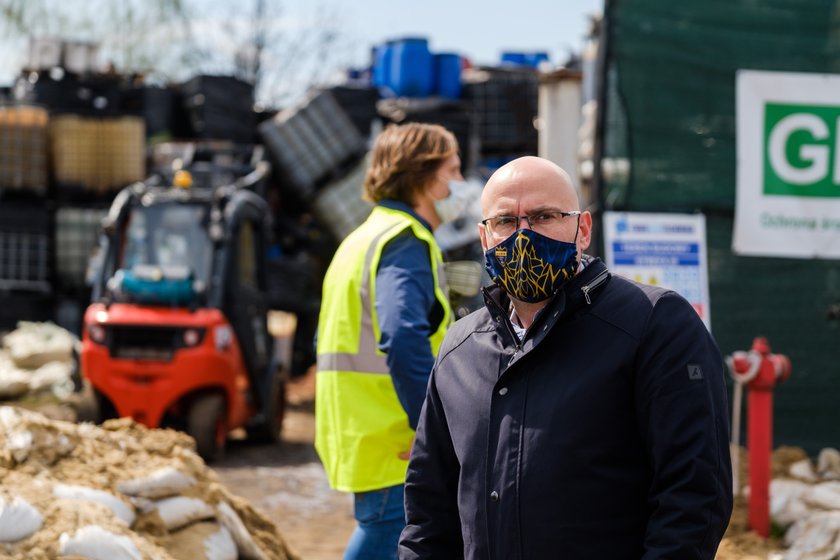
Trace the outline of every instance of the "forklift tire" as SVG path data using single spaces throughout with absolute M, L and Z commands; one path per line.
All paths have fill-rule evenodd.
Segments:
M 84 380 L 82 391 L 74 395 L 71 401 L 73 407 L 76 415 L 76 422 L 85 422 L 101 424 L 108 420 L 118 418 L 119 415 L 114 405 L 104 394 L 92 387 L 88 381 Z
M 189 409 L 187 416 L 187 433 L 195 440 L 198 453 L 207 464 L 223 459 L 227 434 L 227 422 L 224 397 L 217 394 L 207 394 L 196 397 Z
M 72 368 L 70 374 L 70 378 L 73 385 L 73 392 L 78 394 L 83 392 L 85 388 L 85 384 L 81 373 L 80 358 L 78 350 L 74 347 L 71 354 L 72 364 Z
M 101 403 L 102 397 L 96 393 L 87 381 L 82 380 L 82 388 L 71 397 L 70 401 L 75 413 L 76 418 L 76 422 L 102 423 Z
M 281 432 L 286 409 L 286 381 L 287 377 L 282 371 L 278 371 L 273 378 L 269 397 L 267 414 L 252 426 L 246 428 L 248 438 L 252 441 L 259 443 L 278 443 L 281 439 Z

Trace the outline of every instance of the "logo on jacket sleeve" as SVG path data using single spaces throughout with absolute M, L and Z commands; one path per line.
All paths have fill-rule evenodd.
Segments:
M 698 364 L 688 364 L 687 368 L 688 370 L 688 374 L 689 380 L 695 381 L 696 380 L 703 380 L 703 375 L 702 370 Z

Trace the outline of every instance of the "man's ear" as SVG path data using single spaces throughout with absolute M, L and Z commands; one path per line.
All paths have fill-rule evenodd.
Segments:
M 591 242 L 592 230 L 592 217 L 590 211 L 584 211 L 580 217 L 580 221 L 578 241 L 578 245 L 581 252 L 585 251 L 589 246 Z
M 481 243 L 483 251 L 486 251 L 488 247 L 486 240 L 486 229 L 483 224 L 479 223 L 477 225 Z

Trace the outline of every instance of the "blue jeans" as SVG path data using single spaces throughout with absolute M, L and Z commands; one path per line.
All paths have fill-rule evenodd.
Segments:
M 397 551 L 400 534 L 405 526 L 404 497 L 404 485 L 399 485 L 378 490 L 354 494 L 354 514 L 357 524 L 344 553 L 344 560 L 397 560 Z

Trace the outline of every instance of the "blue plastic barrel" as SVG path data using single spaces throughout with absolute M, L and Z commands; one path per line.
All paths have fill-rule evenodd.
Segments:
M 501 62 L 514 65 L 523 65 L 527 64 L 526 59 L 526 54 L 522 52 L 504 51 L 501 56 Z
M 374 57 L 372 77 L 372 82 L 375 87 L 390 87 L 389 84 L 391 77 L 391 65 L 393 46 L 391 40 L 378 45 L 374 48 Z
M 549 60 L 549 57 L 547 53 L 543 51 L 535 52 L 526 53 L 525 58 L 525 63 L 529 66 L 534 68 L 538 68 L 541 62 L 545 62 Z
M 428 47 L 427 38 L 405 38 L 394 41 L 391 57 L 391 73 L 389 83 L 395 95 L 409 97 L 426 97 L 432 93 L 433 59 Z
M 461 95 L 461 75 L 462 61 L 461 56 L 455 53 L 438 53 L 433 55 L 433 75 L 434 79 L 433 86 L 433 92 L 440 96 L 452 99 L 459 99 Z

